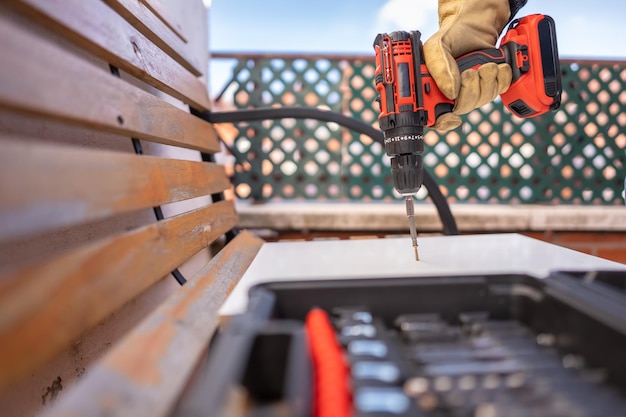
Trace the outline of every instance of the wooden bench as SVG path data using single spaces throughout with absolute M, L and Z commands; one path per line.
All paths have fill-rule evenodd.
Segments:
M 207 11 L 200 0 L 19 0 L 0 3 L 0 331 L 0 407 L 4 416 L 32 414 L 42 408 L 45 415 L 159 416 L 170 413 L 210 341 L 218 322 L 218 308 L 263 244 L 253 234 L 233 232 L 238 220 L 233 201 L 224 201 L 222 192 L 230 186 L 224 167 L 212 161 L 221 149 L 213 126 L 201 117 L 210 107 L 207 89 Z

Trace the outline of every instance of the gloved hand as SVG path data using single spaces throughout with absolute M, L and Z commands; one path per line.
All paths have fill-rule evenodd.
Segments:
M 441 115 L 436 121 L 434 128 L 441 131 L 446 131 L 458 127 L 461 123 L 460 114 L 464 114 L 491 101 L 508 89 L 512 78 L 511 68 L 506 64 L 487 63 L 481 66 L 478 70 L 470 69 L 460 73 L 455 58 L 476 50 L 495 47 L 499 35 L 512 16 L 526 1 L 492 0 L 439 0 L 439 30 L 425 42 L 423 48 L 425 61 L 429 71 L 443 94 L 456 102 L 453 112 Z

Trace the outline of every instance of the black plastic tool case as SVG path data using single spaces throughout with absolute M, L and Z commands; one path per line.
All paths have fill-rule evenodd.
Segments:
M 353 377 L 349 388 L 353 403 L 353 416 L 422 416 L 513 417 L 590 416 L 607 417 L 626 416 L 626 274 L 618 272 L 558 272 L 543 280 L 521 275 L 461 276 L 384 279 L 296 281 L 264 284 L 251 289 L 248 312 L 232 318 L 215 340 L 207 365 L 178 411 L 182 415 L 313 416 L 313 374 L 303 322 L 308 312 L 315 307 L 325 310 L 333 320 Z M 360 343 L 360 351 L 352 341 L 375 339 L 382 343 Z M 388 347 L 381 356 L 372 348 L 382 344 Z M 363 330 L 366 323 L 376 329 L 375 336 Z M 390 364 L 398 373 L 388 372 L 380 364 Z

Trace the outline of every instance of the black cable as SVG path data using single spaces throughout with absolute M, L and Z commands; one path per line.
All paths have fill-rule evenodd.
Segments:
M 186 278 L 183 275 L 176 267 L 171 273 L 179 284 L 182 286 L 187 282 Z M 135 153 L 138 155 L 143 155 L 143 149 L 140 140 L 136 138 L 131 138 L 131 139 Z M 161 206 L 153 207 L 153 211 L 158 222 L 164 220 L 164 217 Z M 121 76 L 118 68 L 112 65 L 109 65 L 110 71 L 112 74 L 118 78 L 121 78 Z
M 313 119 L 328 122 L 333 122 L 349 129 L 368 136 L 381 144 L 384 144 L 383 132 L 370 125 L 339 113 L 304 107 L 284 107 L 282 108 L 252 109 L 223 112 L 194 112 L 198 116 L 211 123 L 234 123 L 288 118 L 303 119 Z M 443 225 L 443 234 L 448 235 L 457 235 L 459 231 L 446 199 L 441 192 L 436 182 L 426 169 L 424 171 L 424 179 L 423 183 L 436 208 Z

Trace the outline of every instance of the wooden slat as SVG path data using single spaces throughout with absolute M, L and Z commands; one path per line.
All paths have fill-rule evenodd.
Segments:
M 155 87 L 201 110 L 207 110 L 210 106 L 207 88 L 202 82 L 144 36 L 106 4 L 97 0 L 19 0 L 18 4 L 36 21 L 48 26 L 62 35 L 99 57 Z
M 0 242 L 19 236 L 99 219 L 109 216 L 219 192 L 227 188 L 230 184 L 223 166 L 210 163 L 170 159 L 48 145 L 4 140 L 0 142 L 0 229 Z
M 113 416 L 156 417 L 169 415 L 200 357 L 204 352 L 218 323 L 218 309 L 253 260 L 264 241 L 246 232 L 241 233 L 186 285 L 182 288 L 113 349 L 108 355 L 88 372 L 75 389 L 69 392 L 43 416 L 49 417 L 58 416 Z M 207 415 L 212 415 L 217 410 L 207 410 Z
M 205 69 L 203 69 L 187 44 L 178 36 L 159 18 L 149 9 L 142 3 L 136 0 L 104 0 L 110 7 L 114 9 L 145 36 L 160 48 L 166 52 L 187 69 L 197 76 L 203 75 Z
M 0 53 L 2 57 L 0 68 L 0 79 L 8 81 L 0 83 L 0 106 L 23 112 L 40 115 L 88 127 L 156 142 L 211 152 L 218 152 L 220 148 L 214 128 L 206 122 L 163 101 L 148 93 L 121 80 L 64 50 L 43 40 L 11 21 L 0 13 Z
M 173 20 L 164 9 L 159 0 L 141 0 L 142 3 L 147 7 L 165 24 L 182 40 L 186 43 L 188 41 L 183 32 L 181 24 Z
M 232 201 L 224 201 L 123 234 L 87 245 L 50 260 L 0 276 L 0 370 L 0 390 L 37 368 L 69 345 L 83 332 L 98 323 L 125 303 L 165 276 L 184 261 L 234 226 L 237 218 Z

